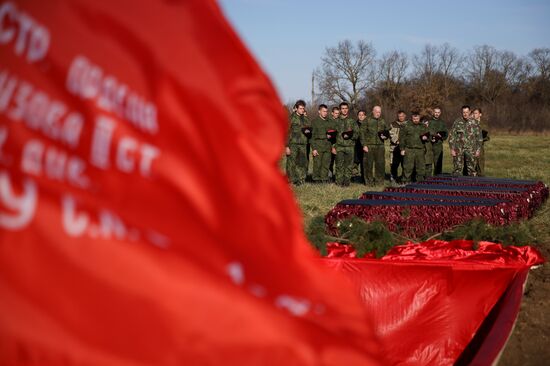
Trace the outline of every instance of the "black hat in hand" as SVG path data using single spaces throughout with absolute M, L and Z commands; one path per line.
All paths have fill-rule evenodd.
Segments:
M 390 134 L 389 130 L 380 130 L 382 131 L 378 131 L 378 137 L 383 141 L 390 138 Z
M 346 140 L 348 140 L 352 138 L 353 136 L 353 132 L 355 131 L 351 130 L 348 130 L 350 131 L 346 131 L 341 134 L 343 139 Z
M 308 139 L 312 137 L 312 131 L 311 127 L 303 127 L 301 130 L 302 132 Z
M 327 136 L 327 140 L 333 144 L 336 143 L 337 131 L 332 129 L 326 131 Z

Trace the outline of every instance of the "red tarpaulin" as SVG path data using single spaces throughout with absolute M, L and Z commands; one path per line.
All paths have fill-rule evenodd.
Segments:
M 348 246 L 332 243 L 328 245 L 328 258 L 321 260 L 334 270 L 346 274 L 362 297 L 365 307 L 376 320 L 376 328 L 384 343 L 392 346 L 388 356 L 392 365 L 490 365 L 496 358 L 507 340 L 519 310 L 523 288 L 529 267 L 543 262 L 542 256 L 532 247 L 503 247 L 498 244 L 479 242 L 479 250 L 472 250 L 472 241 L 430 241 L 422 244 L 409 244 L 395 247 L 380 260 L 372 259 L 357 259 L 353 250 Z

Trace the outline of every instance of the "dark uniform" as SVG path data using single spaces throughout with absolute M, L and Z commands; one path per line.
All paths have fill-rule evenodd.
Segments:
M 364 154 L 363 147 L 360 136 L 360 131 L 359 136 L 355 139 L 354 154 L 352 172 L 352 178 L 358 177 L 361 184 L 364 182 L 364 177 L 363 164 Z M 361 131 L 362 122 L 356 119 L 356 130 Z
M 480 154 L 478 158 L 478 162 L 476 166 L 476 171 L 478 176 L 485 176 L 485 153 L 484 146 L 486 141 L 487 143 L 490 139 L 488 129 L 488 125 L 486 122 L 482 121 L 479 124 L 482 131 L 482 135 L 483 141 L 481 145 Z
M 341 117 L 337 122 L 336 128 L 337 132 L 337 137 L 335 146 L 336 150 L 336 157 L 335 161 L 336 171 L 336 183 L 340 185 L 349 185 L 351 180 L 352 172 L 353 158 L 355 142 L 357 138 L 358 132 L 357 126 L 354 119 L 353 119 L 348 116 L 347 118 Z
M 403 156 L 401 155 L 401 151 L 399 139 L 400 130 L 405 127 L 408 122 L 406 121 L 401 122 L 397 121 L 392 122 L 390 127 L 390 147 L 389 151 L 390 163 L 390 170 L 392 179 L 396 181 L 399 180 L 398 171 L 400 165 L 403 172 Z
M 401 149 L 405 151 L 404 160 L 404 177 L 403 181 L 407 183 L 411 182 L 413 171 L 416 171 L 416 180 L 421 181 L 425 179 L 425 159 L 426 149 L 425 144 L 430 143 L 428 136 L 424 141 L 421 136 L 429 132 L 428 128 L 425 124 L 420 122 L 417 124 L 410 122 L 400 131 L 400 141 Z
M 385 120 L 382 118 L 378 118 L 370 117 L 364 121 L 361 130 L 361 139 L 363 146 L 368 146 L 368 153 L 365 154 L 364 162 L 365 179 L 366 183 L 373 184 L 383 184 L 385 176 L 385 157 L 384 142 L 377 133 L 388 129 Z M 374 168 L 374 177 L 373 174 L 373 166 Z
M 433 168 L 435 161 L 435 156 L 434 149 L 435 145 L 432 141 L 432 137 L 436 136 L 437 130 L 433 124 L 429 121 L 425 121 L 424 123 L 428 129 L 430 136 L 429 140 L 424 144 L 425 148 L 425 177 L 432 176 Z
M 313 172 L 312 179 L 316 182 L 327 182 L 329 179 L 329 170 L 331 162 L 331 153 L 332 145 L 327 136 L 327 131 L 335 129 L 334 122 L 327 117 L 327 119 L 322 119 L 321 117 L 317 117 L 312 124 L 312 128 L 313 132 L 311 140 L 311 145 L 313 150 L 317 150 L 319 156 L 313 157 Z
M 443 141 L 447 140 L 448 134 L 448 130 L 446 124 L 443 120 L 433 118 L 429 123 L 431 129 L 437 134 L 439 134 L 440 138 L 438 137 L 435 142 L 432 143 L 432 148 L 434 168 L 433 173 L 435 175 L 442 173 L 443 159 Z
M 286 170 L 289 180 L 294 184 L 300 184 L 304 183 L 307 174 L 308 164 L 307 150 L 308 138 L 302 129 L 309 127 L 311 132 L 311 127 L 306 117 L 298 115 L 297 113 L 292 113 L 290 117 L 290 123 L 287 147 L 288 146 L 291 152 L 286 161 Z

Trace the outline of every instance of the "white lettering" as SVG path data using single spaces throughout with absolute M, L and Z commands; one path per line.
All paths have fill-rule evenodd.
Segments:
M 4 71 L 0 73 L 0 112 L 4 112 L 6 109 L 12 97 L 14 91 L 17 84 L 17 80 L 13 77 L 8 78 L 8 72 Z
M 9 230 L 20 230 L 27 226 L 33 218 L 36 210 L 37 200 L 37 189 L 35 183 L 29 179 L 25 179 L 23 183 L 23 193 L 18 197 L 13 191 L 9 176 L 7 172 L 0 172 L 0 201 L 11 213 L 0 211 L 0 227 Z
M 48 30 L 40 24 L 36 23 L 32 17 L 22 11 L 18 11 L 12 3 L 8 2 L 0 5 L 0 45 L 9 43 L 16 38 L 14 48 L 15 54 L 19 56 L 23 55 L 26 49 L 26 60 L 32 63 L 43 59 L 48 51 L 50 43 L 50 35 Z M 7 21 L 8 17 L 12 23 L 16 23 L 18 26 L 9 26 Z M 15 36 L 17 29 L 17 37 Z
M 138 129 L 147 133 L 154 134 L 158 132 L 157 109 L 153 103 L 147 101 L 136 93 L 130 90 L 125 84 L 121 82 L 114 76 L 104 73 L 103 69 L 93 63 L 81 54 L 75 57 L 70 66 L 66 82 L 67 90 L 71 93 L 78 96 L 83 99 L 93 100 L 97 107 L 105 111 L 114 113 L 117 117 L 125 119 Z
M 85 232 L 88 226 L 89 222 L 89 217 L 84 213 L 78 213 L 76 210 L 76 202 L 72 197 L 67 195 L 63 197 L 62 202 L 62 207 L 63 211 L 62 216 L 62 225 L 68 235 L 73 237 L 77 237 L 82 236 Z
M 12 3 L 8 2 L 0 5 L 0 44 L 7 44 L 13 39 L 15 34 L 15 30 L 13 26 L 8 28 L 5 23 L 6 23 L 5 19 L 9 17 L 13 21 L 15 17 L 15 12 L 16 14 L 15 8 Z
M 131 157 L 132 152 L 135 152 L 137 148 L 137 142 L 133 138 L 127 137 L 123 137 L 120 141 L 118 145 L 117 158 L 116 156 L 117 167 L 122 171 L 128 173 L 134 171 L 135 161 L 132 155 Z
M 105 116 L 98 116 L 92 138 L 91 151 L 91 155 L 90 160 L 91 164 L 101 169 L 106 169 L 110 166 L 109 162 L 110 146 L 113 133 L 115 127 L 115 123 L 112 119 Z
M 145 177 L 151 175 L 152 162 L 160 155 L 160 150 L 155 147 L 151 145 L 147 144 L 143 144 L 141 147 L 141 151 L 140 170 L 141 174 Z
M 38 176 L 42 174 L 42 160 L 44 153 L 45 148 L 43 143 L 37 140 L 31 140 L 25 144 L 22 154 L 21 165 L 21 170 L 26 173 L 36 175 Z

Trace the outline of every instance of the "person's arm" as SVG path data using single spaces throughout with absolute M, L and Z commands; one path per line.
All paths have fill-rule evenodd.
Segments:
M 456 136 L 456 120 L 453 124 L 449 133 L 448 143 L 452 154 L 452 156 L 456 156 L 455 144 Z
M 442 141 L 443 141 L 447 140 L 449 132 L 445 122 L 444 121 L 440 121 L 440 131 L 446 132 L 445 133 L 442 137 Z

